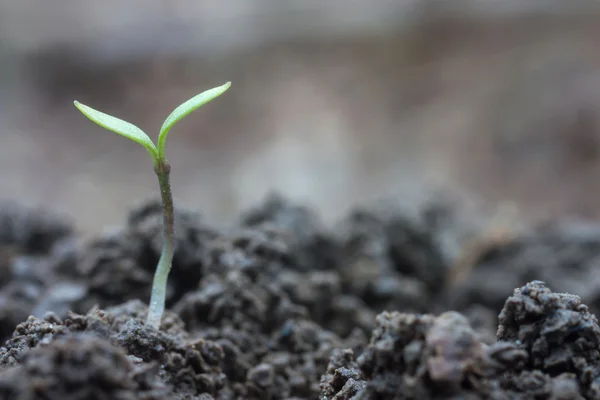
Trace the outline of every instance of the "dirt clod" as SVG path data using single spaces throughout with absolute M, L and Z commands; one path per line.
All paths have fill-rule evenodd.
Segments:
M 20 400 L 29 399 L 99 399 L 131 400 L 138 399 L 158 399 L 166 394 L 165 388 L 147 379 L 143 376 L 147 371 L 134 366 L 126 356 L 125 352 L 106 341 L 93 336 L 79 334 L 59 338 L 46 345 L 35 348 L 25 354 L 13 371 L 5 371 L 0 374 L 0 390 L 10 393 L 11 398 Z
M 527 399 L 596 399 L 600 372 L 598 345 L 600 329 L 595 318 L 577 296 L 553 292 L 541 281 L 534 281 L 517 290 L 507 301 L 500 315 L 497 342 L 490 345 L 481 342 L 465 317 L 455 312 L 446 312 L 439 316 L 384 312 L 377 317 L 377 327 L 374 331 L 369 346 L 355 359 L 352 351 L 338 351 L 332 356 L 326 373 L 321 380 L 321 396 L 326 399 L 398 399 L 481 398 L 504 399 L 520 398 Z

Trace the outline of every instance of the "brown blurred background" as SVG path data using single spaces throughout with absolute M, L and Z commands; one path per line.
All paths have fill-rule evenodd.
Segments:
M 600 216 L 600 9 L 597 1 L 503 0 L 331 0 L 327 1 L 229 0 L 107 0 L 100 2 L 66 0 L 0 0 L 0 196 L 54 209 L 74 216 L 81 232 L 89 233 L 120 224 L 128 207 L 138 199 L 157 194 L 157 185 L 145 149 L 91 124 L 71 105 L 74 99 L 138 125 L 154 138 L 163 119 L 181 102 L 203 90 L 231 81 L 233 86 L 225 95 L 179 123 L 169 137 L 168 150 L 176 201 L 203 212 L 212 221 L 229 222 L 239 210 L 254 205 L 272 190 L 317 207 L 327 220 L 335 220 L 351 206 L 387 196 L 410 201 L 432 187 L 442 186 L 492 210 L 503 203 L 514 203 L 528 221 L 566 214 L 594 217 Z

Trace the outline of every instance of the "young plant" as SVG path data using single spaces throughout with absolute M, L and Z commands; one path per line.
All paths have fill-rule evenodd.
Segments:
M 75 101 L 75 106 L 89 119 L 104 128 L 119 134 L 144 146 L 152 158 L 154 169 L 158 179 L 163 207 L 163 235 L 164 241 L 161 255 L 157 265 L 153 281 L 147 324 L 159 329 L 162 316 L 164 311 L 167 282 L 168 275 L 170 271 L 175 248 L 174 214 L 173 203 L 170 185 L 170 166 L 165 155 L 165 146 L 167 135 L 175 124 L 193 111 L 221 95 L 230 87 L 231 83 L 227 82 L 223 85 L 203 92 L 180 105 L 166 118 L 159 132 L 157 144 L 156 146 L 148 135 L 139 128 L 127 122 L 101 112 Z

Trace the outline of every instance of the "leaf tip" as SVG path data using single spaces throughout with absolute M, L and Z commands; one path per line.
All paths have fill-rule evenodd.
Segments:
M 73 103 L 76 108 L 82 112 L 83 112 L 83 107 L 84 105 L 76 100 Z

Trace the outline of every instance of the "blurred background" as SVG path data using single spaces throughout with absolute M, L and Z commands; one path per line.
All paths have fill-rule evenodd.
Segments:
M 2 198 L 16 199 L 27 205 L 41 205 L 71 215 L 86 235 L 122 223 L 126 211 L 135 201 L 157 194 L 157 183 L 145 149 L 92 124 L 72 106 L 75 99 L 140 126 L 154 138 L 164 118 L 180 103 L 203 90 L 232 81 L 232 89 L 176 126 L 170 136 L 167 151 L 173 169 L 172 181 L 176 202 L 202 211 L 211 221 L 226 222 L 273 190 L 317 208 L 328 221 L 336 220 L 351 207 L 385 197 L 411 199 L 439 186 L 492 210 L 504 204 L 514 204 L 524 219 L 532 221 L 565 214 L 597 218 L 600 214 L 600 8 L 598 1 L 560 0 L 301 0 L 130 0 L 126 1 L 0 0 L 0 185 Z

